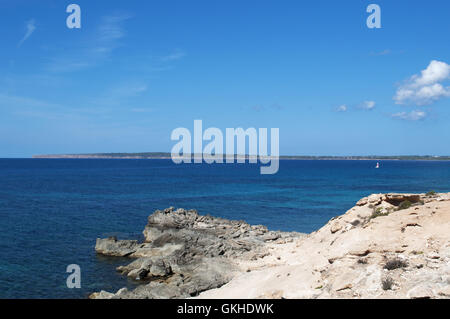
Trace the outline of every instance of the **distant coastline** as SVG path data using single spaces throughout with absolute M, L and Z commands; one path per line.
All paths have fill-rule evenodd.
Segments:
M 80 154 L 55 154 L 33 155 L 32 158 L 37 159 L 171 159 L 171 154 L 164 152 L 145 152 L 141 153 L 102 153 Z M 382 156 L 373 155 L 369 156 L 305 156 L 285 155 L 278 158 L 281 160 L 416 160 L 439 161 L 446 161 L 450 160 L 450 156 L 435 156 L 427 155 L 423 156 L 417 155 Z M 235 155 L 235 158 L 243 158 L 248 159 L 251 157 L 247 155 Z M 194 157 L 198 157 L 195 153 Z

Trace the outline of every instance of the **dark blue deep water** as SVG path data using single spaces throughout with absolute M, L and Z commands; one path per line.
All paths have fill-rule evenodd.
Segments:
M 389 192 L 405 192 L 450 191 L 450 162 L 428 161 L 382 161 L 381 169 L 375 170 L 375 161 L 281 161 L 279 174 L 273 175 L 259 175 L 259 166 L 246 164 L 226 165 L 211 165 L 203 164 L 175 165 L 169 160 L 63 160 L 35 159 L 0 159 L 0 298 L 85 298 L 90 292 L 104 290 L 114 291 L 121 287 L 135 285 L 115 272 L 116 265 L 125 264 L 128 260 L 95 256 L 94 247 L 96 238 L 116 235 L 120 238 L 139 238 L 146 223 L 147 216 L 155 210 L 171 206 L 197 209 L 200 213 L 234 219 L 242 219 L 252 224 L 263 224 L 274 230 L 310 232 L 320 228 L 332 217 L 343 213 L 354 205 L 357 200 L 372 193 Z M 80 264 L 82 275 L 82 289 L 67 289 L 66 284 L 66 267 L 70 264 Z

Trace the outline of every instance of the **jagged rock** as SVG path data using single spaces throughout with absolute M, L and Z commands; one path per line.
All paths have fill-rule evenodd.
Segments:
M 356 204 L 357 206 L 374 205 L 380 205 L 383 201 L 395 206 L 397 206 L 401 203 L 405 201 L 409 201 L 412 203 L 417 203 L 423 199 L 423 195 L 419 194 L 405 194 L 390 193 L 386 194 L 373 194 L 367 197 L 360 199 Z
M 397 206 L 403 202 L 408 201 L 412 203 L 417 203 L 421 201 L 421 195 L 419 194 L 385 194 L 386 198 L 385 201 L 395 206 Z
M 344 226 L 340 221 L 335 221 L 331 226 L 330 230 L 333 234 L 341 230 Z
M 115 237 L 108 237 L 110 238 L 103 239 L 97 238 L 96 244 L 95 248 L 96 252 L 104 255 L 124 257 L 125 256 L 129 256 L 137 250 L 139 246 L 138 242 L 135 240 L 119 240 Z
M 115 294 L 107 292 L 102 290 L 103 291 L 97 292 L 95 292 L 89 295 L 89 299 L 111 299 L 115 296 L 113 295 Z
M 201 216 L 194 210 L 176 209 L 172 207 L 162 210 L 158 210 L 148 217 L 148 222 L 144 230 L 145 242 L 140 244 L 136 241 L 128 240 L 119 240 L 115 238 L 97 239 L 96 248 L 97 253 L 114 256 L 128 256 L 136 259 L 128 265 L 116 268 L 121 274 L 145 283 L 132 291 L 124 290 L 111 295 L 106 293 L 93 294 L 92 298 L 178 298 L 194 296 L 203 291 L 219 287 L 229 281 L 236 270 L 233 260 L 237 258 L 250 260 L 257 255 L 265 255 L 265 243 L 281 239 L 285 240 L 299 237 L 301 234 L 268 231 L 266 227 L 260 225 L 252 226 L 242 221 L 235 221 L 209 216 Z

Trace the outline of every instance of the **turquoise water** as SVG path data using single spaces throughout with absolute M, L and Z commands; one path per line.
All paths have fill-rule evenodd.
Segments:
M 91 292 L 103 289 L 113 291 L 124 286 L 132 287 L 136 284 L 115 273 L 115 267 L 130 260 L 96 256 L 94 248 L 96 238 L 116 235 L 120 238 L 140 238 L 148 215 L 155 210 L 171 206 L 197 209 L 200 213 L 234 219 L 242 219 L 252 224 L 263 224 L 274 230 L 310 232 L 320 228 L 332 217 L 343 213 L 354 205 L 357 200 L 372 193 L 391 192 L 405 192 L 450 191 L 450 162 L 428 161 L 382 161 L 380 170 L 375 169 L 375 161 L 281 161 L 278 175 L 260 175 L 258 164 L 212 165 L 203 164 L 175 165 L 169 160 L 96 160 L 0 159 L 0 298 L 84 298 Z M 80 264 L 82 274 L 81 289 L 67 289 L 65 268 L 70 264 Z

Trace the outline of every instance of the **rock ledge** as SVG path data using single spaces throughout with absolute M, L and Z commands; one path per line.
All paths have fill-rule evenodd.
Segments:
M 201 216 L 194 210 L 176 209 L 172 207 L 162 210 L 158 210 L 149 216 L 147 224 L 143 232 L 145 239 L 144 243 L 139 243 L 135 240 L 119 240 L 114 237 L 102 239 L 97 239 L 95 249 L 97 253 L 112 256 L 125 256 L 135 259 L 130 264 L 116 268 L 120 273 L 143 283 L 134 290 L 129 292 L 126 288 L 120 289 L 116 294 L 103 291 L 91 294 L 90 298 L 184 298 L 198 295 L 200 292 L 219 287 L 231 280 L 235 274 L 241 270 L 234 260 L 255 260 L 267 254 L 266 243 L 292 241 L 304 235 L 296 233 L 273 232 L 262 226 L 252 226 L 242 221 L 235 221 L 209 216 Z

